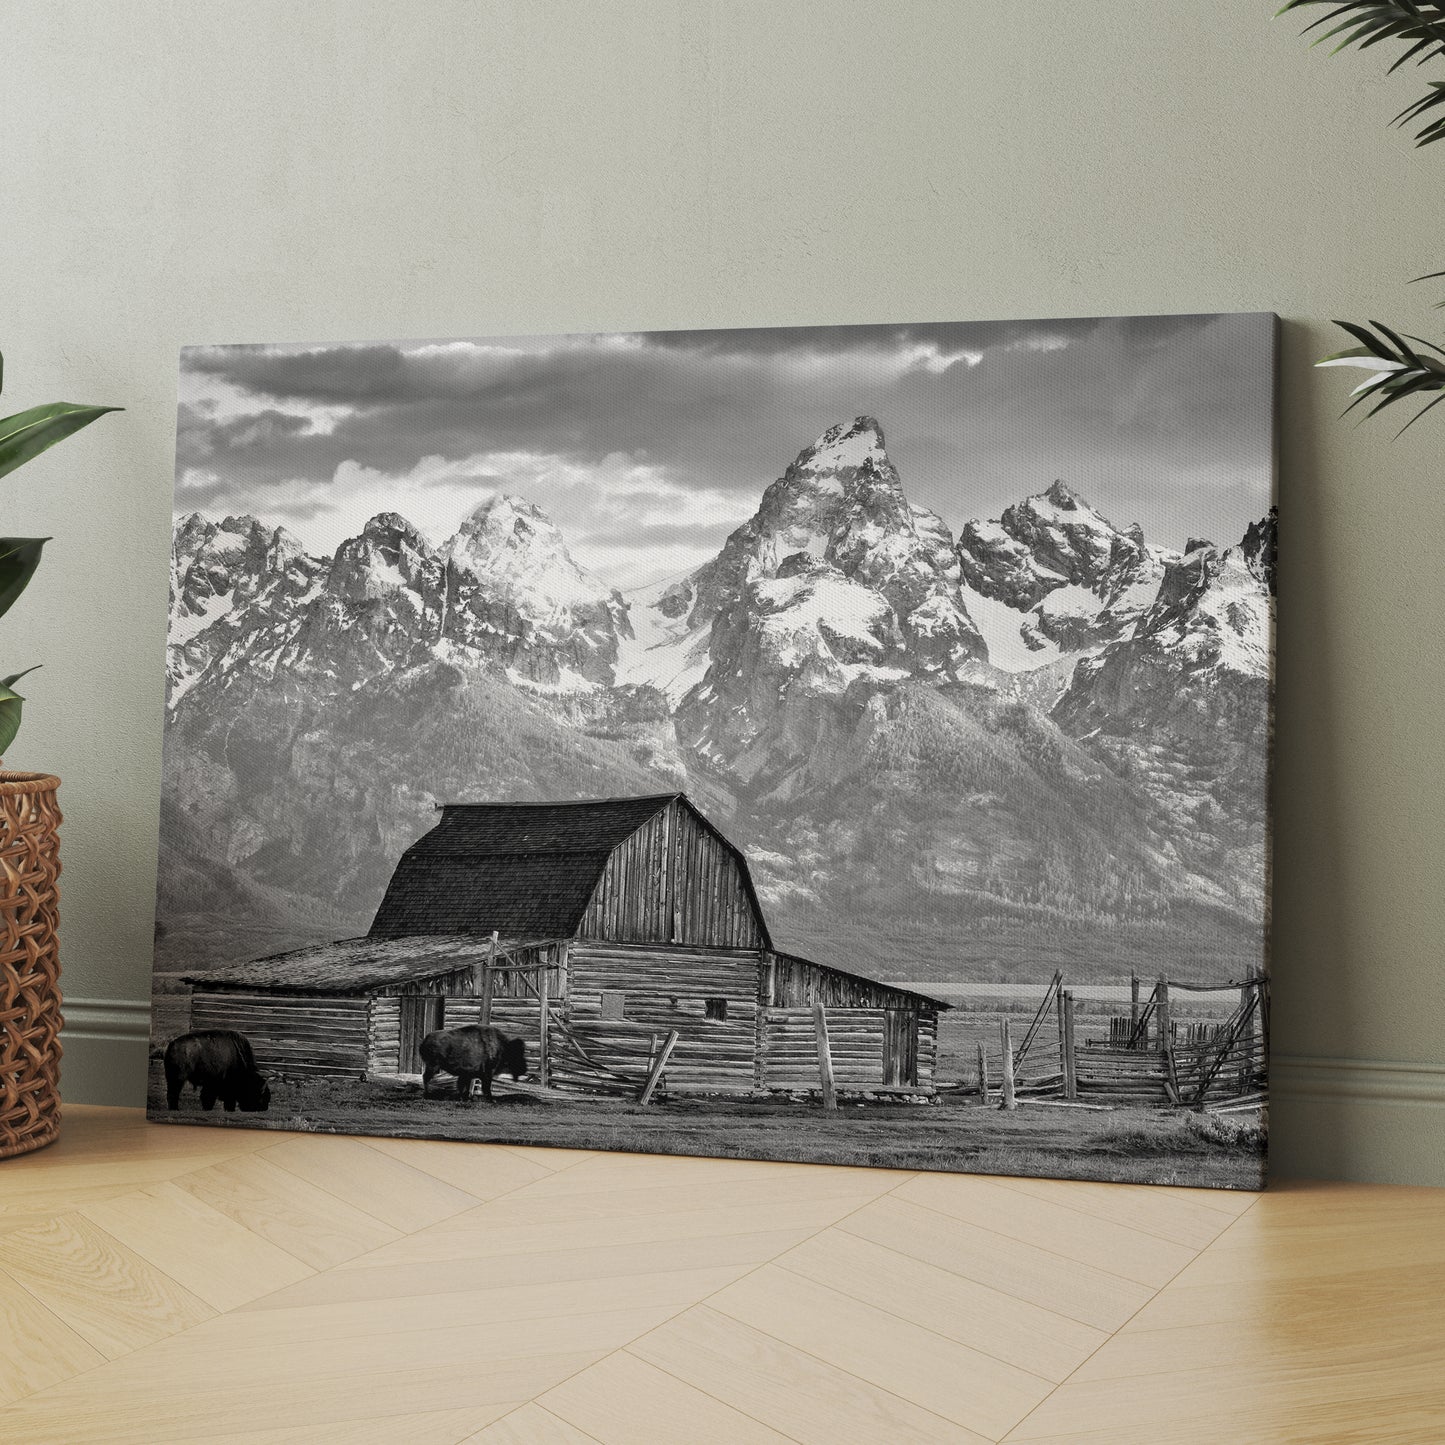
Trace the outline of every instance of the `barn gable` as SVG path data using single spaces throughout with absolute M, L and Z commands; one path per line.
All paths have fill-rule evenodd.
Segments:
M 769 945 L 768 934 L 743 856 L 681 793 L 570 803 L 445 805 L 439 824 L 410 847 L 399 862 L 370 930 L 372 939 L 427 934 L 499 933 L 502 937 L 561 938 L 584 936 L 634 942 L 684 942 L 750 948 Z

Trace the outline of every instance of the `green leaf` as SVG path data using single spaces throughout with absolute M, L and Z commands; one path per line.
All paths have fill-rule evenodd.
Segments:
M 0 538 L 0 616 L 7 612 L 24 591 L 39 564 L 42 549 L 48 538 Z
M 1401 433 L 1445 398 L 1445 362 L 1413 349 L 1409 341 L 1445 356 L 1435 344 L 1414 336 L 1404 337 L 1377 321 L 1369 323 L 1374 330 L 1351 323 L 1336 321 L 1337 325 L 1362 344 L 1321 359 L 1316 365 L 1378 368 L 1378 373 L 1351 392 L 1352 399 L 1344 410 L 1346 415 L 1365 402 L 1373 403 L 1364 417 L 1372 417 L 1388 407 L 1428 393 L 1438 394 L 1401 428 Z
M 39 406 L 0 420 L 0 476 L 6 475 L 50 447 L 109 412 L 123 410 L 118 407 L 101 407 L 59 402 Z
M 24 698 L 7 686 L 0 683 L 0 753 L 4 752 L 11 744 L 20 728 Z

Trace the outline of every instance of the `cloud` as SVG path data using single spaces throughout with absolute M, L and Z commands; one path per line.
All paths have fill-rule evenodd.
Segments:
M 1271 387 L 1270 322 L 1261 316 L 1184 316 L 647 333 L 319 346 L 206 347 L 183 354 L 177 469 L 178 505 L 275 515 L 319 547 L 375 501 L 410 516 L 421 527 L 460 517 L 492 487 L 517 491 L 552 512 L 571 542 L 620 574 L 635 574 L 649 545 L 663 565 L 716 542 L 753 510 L 764 488 L 828 426 L 864 412 L 879 417 L 911 498 L 938 511 L 955 529 L 1063 476 L 1118 521 L 1139 517 L 1166 542 L 1193 531 L 1230 535 L 1267 504 Z

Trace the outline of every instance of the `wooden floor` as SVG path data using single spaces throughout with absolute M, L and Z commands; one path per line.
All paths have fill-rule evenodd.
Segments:
M 137 1111 L 70 1108 L 57 1146 L 0 1166 L 0 1438 L 9 1445 L 179 1441 L 510 1445 L 514 1442 L 952 1442 L 1427 1442 L 1445 1438 L 1445 1190 L 1294 1184 L 1260 1195 L 147 1125 Z

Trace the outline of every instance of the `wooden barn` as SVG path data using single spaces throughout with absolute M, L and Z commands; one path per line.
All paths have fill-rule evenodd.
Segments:
M 682 793 L 570 803 L 445 805 L 438 825 L 403 853 L 367 937 L 310 948 L 192 976 L 192 1027 L 237 1027 L 250 1036 L 261 1066 L 300 1072 L 402 1074 L 418 1072 L 417 1047 L 426 1031 L 485 1020 L 527 1039 L 544 1083 L 587 1087 L 638 1079 L 673 1034 L 664 1080 L 669 1091 L 752 1093 L 819 1088 L 818 1012 L 822 1004 L 834 1080 L 840 1089 L 926 1093 L 933 1088 L 940 1000 L 775 950 L 744 857 Z

